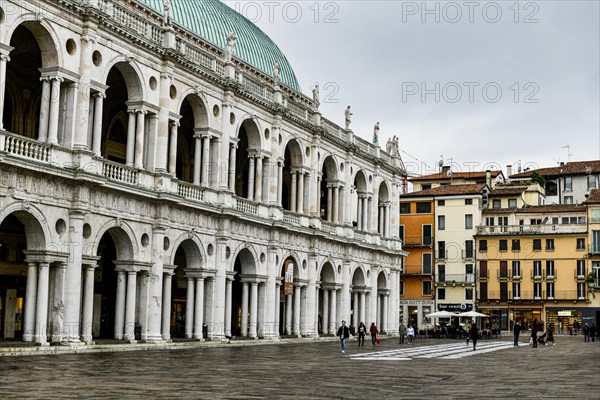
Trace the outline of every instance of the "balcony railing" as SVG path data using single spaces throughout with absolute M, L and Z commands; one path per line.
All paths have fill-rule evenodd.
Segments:
M 587 296 L 579 296 L 577 290 L 557 290 L 549 294 L 544 289 L 541 292 L 535 293 L 535 291 L 520 291 L 517 296 L 513 291 L 502 292 L 500 291 L 488 291 L 487 297 L 480 297 L 480 300 L 570 300 L 584 300 Z
M 432 268 L 430 267 L 426 267 L 424 268 L 422 264 L 405 264 L 404 267 L 404 275 L 432 275 Z
M 438 274 L 436 278 L 436 283 L 443 284 L 475 284 L 475 274 Z
M 103 175 L 107 178 L 121 182 L 131 184 L 137 184 L 139 176 L 139 171 L 134 168 L 118 163 L 106 160 L 103 160 Z
M 13 155 L 38 161 L 45 162 L 49 162 L 50 158 L 51 146 L 23 136 L 6 136 L 3 150 Z
M 258 204 L 252 201 L 245 199 L 237 197 L 236 200 L 235 208 L 240 211 L 251 214 L 255 214 L 255 216 L 258 212 Z
M 421 236 L 417 237 L 404 237 L 404 245 L 408 247 L 420 247 L 424 246 L 426 247 L 430 247 L 433 245 L 433 241 L 434 237 L 432 236 L 426 236 L 422 237 Z
M 589 250 L 589 254 L 594 255 L 600 255 L 600 243 L 595 243 L 597 242 L 590 244 L 588 247 Z
M 474 259 L 475 257 L 475 251 L 473 250 L 462 250 L 462 259 L 465 260 Z
M 583 233 L 587 232 L 587 224 L 554 224 L 550 225 L 547 224 L 543 225 L 512 225 L 490 226 L 477 226 L 477 234 L 495 235 L 514 234 L 541 234 L 564 233 Z

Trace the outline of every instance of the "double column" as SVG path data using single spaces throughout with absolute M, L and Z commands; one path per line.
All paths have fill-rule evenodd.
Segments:
M 137 271 L 132 269 L 118 268 L 116 301 L 115 322 L 115 339 L 120 340 L 124 339 L 131 341 L 135 341 L 135 310 L 137 295 Z
M 41 78 L 42 84 L 42 94 L 40 108 L 40 115 L 38 136 L 38 140 L 52 144 L 58 144 L 58 131 L 60 96 L 60 86 L 63 78 L 56 76 L 44 76 Z
M 102 130 L 103 104 L 103 102 L 106 96 L 104 91 L 98 91 L 92 95 L 94 103 L 93 112 L 92 144 L 92 150 L 96 156 L 101 156 Z
M 205 283 L 209 278 L 205 276 L 200 276 L 188 275 L 187 280 L 186 318 L 185 325 L 185 337 L 201 340 L 203 339 L 203 331 L 205 312 Z
M 389 237 L 389 223 L 390 219 L 389 219 L 391 204 L 391 202 L 380 202 L 379 205 L 379 211 L 378 215 L 379 219 L 378 224 L 378 232 L 381 236 L 385 237 Z
M 168 165 L 168 173 L 176 177 L 177 146 L 178 132 L 178 128 L 180 125 L 178 121 L 171 121 L 169 124 L 169 142 Z
M 368 231 L 368 216 L 369 194 L 365 192 L 359 192 L 358 195 L 357 211 L 358 211 L 357 225 L 358 230 L 363 231 Z
M 240 331 L 240 335 L 243 337 L 258 338 L 258 333 L 257 325 L 258 319 L 258 290 L 259 280 L 242 278 L 242 295 Z
M 370 325 L 366 319 L 367 315 L 366 314 L 366 291 L 363 289 L 353 289 L 354 303 L 353 312 L 354 318 L 354 322 L 357 327 L 360 322 L 364 322 L 368 326 Z
M 340 188 L 339 184 L 336 183 L 332 184 L 327 184 L 327 221 L 337 224 L 339 223 L 339 202 L 340 198 L 339 194 L 340 192 Z
M 211 135 L 207 132 L 203 132 L 196 128 L 194 136 L 195 145 L 194 152 L 194 174 L 193 183 L 196 185 L 200 185 L 207 188 L 210 184 L 210 177 L 212 173 L 211 162 Z
M 300 169 L 291 170 L 291 196 L 290 207 L 291 211 L 299 213 L 304 215 L 304 197 L 305 179 L 309 174 L 301 168 Z
M 139 108 L 130 108 L 128 111 L 129 115 L 128 120 L 127 145 L 126 150 L 126 164 L 129 166 L 133 166 L 139 169 L 143 169 L 144 157 L 145 129 L 145 116 L 147 112 L 146 110 Z
M 86 343 L 92 342 L 93 336 L 93 315 L 94 293 L 94 275 L 97 264 L 88 263 L 90 264 L 82 263 L 83 271 L 83 278 L 84 282 L 83 289 L 83 307 L 81 329 L 81 340 Z
M 263 171 L 263 166 L 264 156 L 258 153 L 251 153 L 248 157 L 249 166 L 247 180 L 248 184 L 247 199 L 258 202 L 262 202 L 263 188 L 263 180 L 264 176 Z
M 27 284 L 26 289 L 24 331 L 23 340 L 27 342 L 34 342 L 43 344 L 47 343 L 48 302 L 49 286 L 49 270 L 50 264 L 47 262 L 28 262 Z
M 326 334 L 336 334 L 337 318 L 338 320 L 337 314 L 338 290 L 335 286 L 331 286 L 323 285 L 322 308 L 322 316 L 323 332 Z
M 162 312 L 161 331 L 162 339 L 166 341 L 170 341 L 171 339 L 170 331 L 171 327 L 171 314 L 172 280 L 176 266 L 172 265 L 164 265 L 163 268 L 162 297 Z
M 4 129 L 3 124 L 3 117 L 4 105 L 6 82 L 6 70 L 7 64 L 10 60 L 8 53 L 13 48 L 5 49 L 0 46 L 0 129 Z

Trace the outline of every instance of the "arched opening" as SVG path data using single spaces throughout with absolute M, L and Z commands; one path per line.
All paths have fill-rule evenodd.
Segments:
M 258 301 L 258 281 L 251 276 L 256 274 L 255 258 L 248 249 L 242 249 L 237 256 L 234 262 L 234 273 L 231 292 L 231 312 L 228 335 L 254 338 L 258 337 L 258 332 L 257 328 L 259 308 Z
M 306 207 L 305 200 L 304 185 L 305 175 L 302 169 L 303 162 L 302 151 L 296 139 L 292 139 L 287 144 L 284 151 L 284 161 L 282 175 L 282 207 L 287 210 L 295 212 L 302 213 Z
M 335 280 L 335 274 L 333 265 L 328 262 L 323 265 L 320 276 L 321 286 L 318 295 L 319 306 L 318 325 L 318 332 L 321 334 L 336 334 L 337 322 L 337 314 L 339 309 L 338 305 L 341 300 L 341 296 L 338 296 L 338 292 Z
M 360 170 L 355 174 L 354 185 L 355 190 L 352 196 L 352 210 L 353 226 L 362 231 L 368 231 L 369 197 L 367 190 L 367 180 L 364 171 Z
M 378 232 L 381 236 L 385 237 L 389 236 L 390 226 L 391 206 L 390 197 L 387 184 L 384 182 L 382 182 L 379 187 L 378 195 L 378 213 L 377 222 Z
M 388 328 L 388 310 L 389 294 L 390 292 L 388 288 L 386 274 L 382 271 L 378 274 L 377 283 L 377 304 L 376 317 L 377 325 L 381 332 L 387 332 Z
M 367 312 L 368 290 L 366 286 L 364 273 L 361 267 L 356 268 L 352 276 L 352 290 L 351 297 L 352 323 L 354 326 L 358 326 L 360 322 L 364 322 L 368 328 L 370 324 L 368 320 L 370 317 Z
M 202 326 L 204 324 L 205 304 L 204 277 L 199 273 L 203 264 L 203 258 L 198 246 L 192 239 L 186 239 L 178 246 L 174 256 L 174 261 L 175 269 L 171 278 L 170 329 L 170 336 L 173 338 L 191 338 L 202 339 Z M 198 307 L 194 307 L 197 303 Z
M 319 212 L 321 219 L 329 222 L 336 223 L 340 222 L 340 194 L 341 192 L 338 180 L 338 173 L 336 164 L 334 158 L 331 156 L 327 156 L 324 160 L 320 182 Z
M 41 30 L 45 30 L 37 23 L 20 24 L 12 34 L 10 45 L 15 48 L 10 54 L 10 60 L 7 64 L 5 96 L 3 114 L 3 126 L 5 130 L 32 138 L 37 138 L 39 127 L 39 114 L 42 91 L 41 73 L 39 70 L 42 66 L 42 52 L 38 43 L 35 32 L 39 35 Z M 35 25 L 39 29 L 30 30 Z
M 299 282 L 299 269 L 296 261 L 292 256 L 285 258 L 279 276 L 283 278 L 283 284 L 280 288 L 279 319 L 279 335 L 293 336 L 301 336 L 301 325 L 300 317 L 301 309 L 301 288 Z
M 257 125 L 251 120 L 245 120 L 240 127 L 237 138 L 238 138 L 236 153 L 235 186 L 235 192 L 236 196 L 246 198 L 251 200 L 255 200 L 255 187 L 257 179 L 260 179 L 262 187 L 262 175 L 259 177 L 257 173 L 256 162 L 256 158 L 260 153 L 261 144 L 259 131 Z M 259 170 L 262 172 L 262 168 Z
M 176 177 L 181 180 L 199 185 L 203 174 L 208 173 L 202 171 L 202 165 L 210 165 L 210 160 L 203 160 L 203 154 L 210 158 L 210 139 L 207 143 L 200 135 L 208 133 L 208 118 L 206 108 L 200 99 L 194 94 L 187 95 L 181 105 L 179 113 L 181 117 L 179 124 L 177 136 L 176 167 Z M 168 145 L 173 146 L 174 142 Z M 204 150 L 204 146 L 209 146 L 205 149 Z

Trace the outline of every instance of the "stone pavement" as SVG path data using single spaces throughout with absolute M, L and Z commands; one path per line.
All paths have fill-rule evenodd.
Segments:
M 0 358 L 0 399 L 54 399 L 61 398 L 146 399 L 168 398 L 187 399 L 246 399 L 259 398 L 294 399 L 460 399 L 600 399 L 600 342 L 584 343 L 582 337 L 557 336 L 557 345 L 532 348 L 525 343 L 515 348 L 508 337 L 497 340 L 479 341 L 477 352 L 460 340 L 422 339 L 411 345 L 399 345 L 396 338 L 384 338 L 380 346 L 374 348 L 368 343 L 361 349 L 353 339 L 349 344 L 347 354 L 342 354 L 338 342 L 324 341 L 296 343 L 283 341 L 275 345 L 250 346 L 233 344 L 229 346 L 143 351 Z

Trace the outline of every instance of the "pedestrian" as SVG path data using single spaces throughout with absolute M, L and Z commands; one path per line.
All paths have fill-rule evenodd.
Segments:
M 342 353 L 345 353 L 346 349 L 346 344 L 347 340 L 349 337 L 349 330 L 347 326 L 346 325 L 346 321 L 342 320 L 342 324 L 339 328 L 337 334 L 337 335 L 340 339 L 341 343 Z
M 415 335 L 414 328 L 409 323 L 407 330 L 408 343 L 411 344 L 413 344 L 414 336 Z
M 589 335 L 591 339 L 592 342 L 594 342 L 597 334 L 597 328 L 595 324 L 596 323 L 592 323 L 592 325 L 589 329 Z
M 587 322 L 586 322 L 583 327 L 582 330 L 584 337 L 584 342 L 588 342 L 589 340 L 589 326 Z
M 364 323 L 365 322 L 360 322 L 358 329 L 358 345 L 364 347 L 364 340 L 366 333 L 366 327 Z
M 520 324 L 517 320 L 513 328 L 514 340 L 514 346 L 518 346 L 518 342 L 521 329 L 521 325 Z
M 469 331 L 473 345 L 473 351 L 475 351 L 478 337 L 478 328 L 475 322 L 473 322 Z
M 579 320 L 575 320 L 574 324 L 573 322 L 573 327 L 574 335 L 576 336 L 579 330 L 580 326 L 579 322 L 577 321 Z
M 533 347 L 536 348 L 537 348 L 537 336 L 538 324 L 537 319 L 534 319 L 531 329 L 532 329 L 531 334 L 531 339 L 533 343 Z
M 548 345 L 551 341 L 553 345 L 556 345 L 553 334 L 553 325 L 551 325 L 548 327 L 547 334 L 547 343 Z
M 370 331 L 372 343 L 373 347 L 374 346 L 376 345 L 376 341 L 378 333 L 378 330 L 374 322 L 373 321 L 370 327 Z
M 405 338 L 405 336 L 407 332 L 407 328 L 406 327 L 402 322 L 399 327 L 399 344 L 404 344 Z

